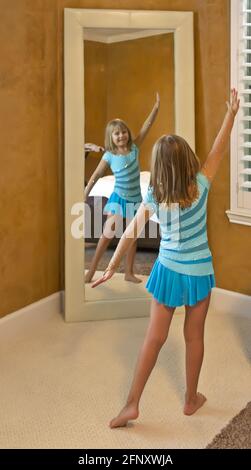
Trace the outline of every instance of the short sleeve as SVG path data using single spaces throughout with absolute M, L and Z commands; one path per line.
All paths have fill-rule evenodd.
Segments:
M 157 211 L 157 205 L 155 200 L 153 196 L 153 191 L 152 187 L 149 186 L 146 194 L 143 198 L 143 203 L 149 210 L 154 212 L 155 214 Z
M 135 153 L 137 156 L 139 153 L 139 148 L 134 142 L 132 145 L 132 149 Z
M 111 155 L 110 153 L 106 151 L 103 155 L 102 158 L 102 160 L 105 160 L 109 165 L 110 167 L 111 165 Z
M 208 179 L 203 173 L 199 172 L 197 175 L 197 177 L 198 181 L 202 184 L 201 185 L 208 189 L 210 188 L 211 184 L 211 183 Z

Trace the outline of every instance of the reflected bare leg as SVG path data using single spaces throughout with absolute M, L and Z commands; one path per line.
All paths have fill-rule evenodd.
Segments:
M 85 275 L 85 283 L 90 283 L 96 271 L 99 262 L 102 256 L 113 238 L 115 225 L 117 216 L 112 214 L 108 214 L 102 234 L 97 245 L 97 247 L 93 258 L 92 259 L 89 270 L 88 271 Z
M 197 391 L 199 376 L 203 360 L 204 352 L 204 330 L 205 322 L 210 300 L 211 292 L 207 297 L 192 307 L 190 306 L 185 306 L 186 312 L 184 327 L 184 334 L 186 345 L 186 376 L 187 388 L 185 398 L 184 414 L 191 415 L 195 413 L 206 401 L 206 397 Z
M 139 402 L 144 388 L 156 362 L 160 351 L 167 338 L 171 322 L 175 308 L 168 307 L 162 304 L 160 304 L 153 298 L 151 305 L 151 309 L 150 320 L 142 348 L 139 354 L 133 380 L 125 407 L 121 411 L 110 423 L 111 428 L 126 426 L 127 422 L 137 418 L 139 414 Z
M 126 256 L 125 263 L 125 276 L 124 278 L 127 282 L 128 281 L 136 283 L 141 283 L 142 281 L 142 279 L 136 277 L 133 273 L 134 260 L 135 258 L 137 246 L 137 240 L 136 240 L 131 247 L 130 247 Z

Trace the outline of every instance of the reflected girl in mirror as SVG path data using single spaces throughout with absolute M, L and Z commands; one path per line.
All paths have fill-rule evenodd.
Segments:
M 107 124 L 105 134 L 105 152 L 99 164 L 90 179 L 85 189 L 84 196 L 86 202 L 89 193 L 99 178 L 104 175 L 109 166 L 115 177 L 115 185 L 113 191 L 104 208 L 104 212 L 108 216 L 89 269 L 85 276 L 85 283 L 91 282 L 97 268 L 100 259 L 114 237 L 114 228 L 118 226 L 124 218 L 129 219 L 133 218 L 142 200 L 140 184 L 139 153 L 139 147 L 142 143 L 147 135 L 158 113 L 160 100 L 157 92 L 154 107 L 144 123 L 136 139 L 132 140 L 131 132 L 126 123 L 120 119 L 114 119 Z M 126 254 L 125 267 L 125 280 L 140 284 L 141 280 L 133 274 L 133 268 L 136 251 L 136 240 Z

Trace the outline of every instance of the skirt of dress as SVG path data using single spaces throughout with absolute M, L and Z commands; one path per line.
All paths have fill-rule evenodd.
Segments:
M 114 192 L 113 191 L 107 202 L 103 210 L 104 213 L 109 213 L 121 215 L 123 218 L 127 218 L 132 219 L 136 213 L 139 207 L 140 203 L 140 201 L 136 202 L 132 202 L 122 198 L 116 193 Z
M 215 278 L 213 274 L 202 276 L 185 275 L 171 270 L 159 262 L 158 257 L 154 264 L 147 282 L 146 287 L 147 289 L 159 303 L 163 304 L 170 307 L 176 307 L 184 305 L 192 306 L 207 296 L 213 287 L 215 287 Z

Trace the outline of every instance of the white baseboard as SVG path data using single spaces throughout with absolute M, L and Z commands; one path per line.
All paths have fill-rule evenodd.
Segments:
M 251 318 L 251 296 L 215 287 L 212 290 L 210 309 L 218 313 L 224 313 L 245 316 Z M 34 313 L 43 313 L 43 310 L 48 311 L 48 307 L 58 313 L 63 313 L 64 295 L 64 291 L 60 291 L 27 306 L 0 319 L 0 324 L 4 322 L 15 318 L 20 315 L 33 311 Z M 177 308 L 177 313 L 181 311 L 183 307 Z
M 0 324 L 6 321 L 8 321 L 26 313 L 33 311 L 33 313 L 43 313 L 44 310 L 48 311 L 48 308 L 53 309 L 55 312 L 60 313 L 63 311 L 63 291 L 60 291 L 53 294 L 38 301 L 28 305 L 18 310 L 7 315 L 0 319 Z

